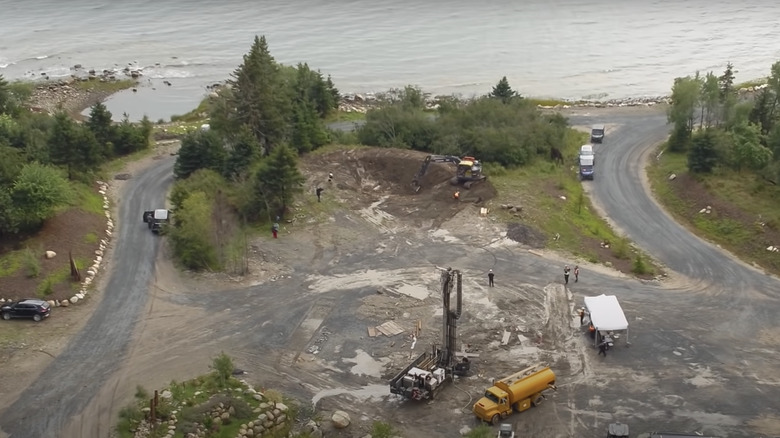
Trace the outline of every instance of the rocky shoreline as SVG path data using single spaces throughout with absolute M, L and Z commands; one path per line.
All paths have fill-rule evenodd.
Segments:
M 35 86 L 30 101 L 30 107 L 33 111 L 53 113 L 61 108 L 76 117 L 85 109 L 106 99 L 118 91 L 114 88 L 97 86 L 93 87 L 77 85 L 78 82 L 90 82 L 95 81 L 103 83 L 118 82 L 124 80 L 136 80 L 142 76 L 142 71 L 126 67 L 121 70 L 104 70 L 100 72 L 93 70 L 84 70 L 78 64 L 72 68 L 73 74 L 67 79 L 52 80 L 45 76 L 43 81 L 39 80 L 34 82 Z M 540 104 L 536 106 L 541 109 L 553 110 L 583 107 L 600 108 L 650 106 L 671 103 L 670 96 L 654 96 L 606 100 L 550 101 L 557 103 L 548 105 Z M 338 106 L 339 111 L 349 113 L 363 113 L 384 103 L 395 101 L 399 97 L 395 91 L 384 93 L 371 93 L 361 94 L 353 93 L 343 94 Z M 452 100 L 454 96 L 433 96 L 426 93 L 425 98 L 426 109 L 436 110 L 443 100 Z M 767 87 L 763 85 L 738 89 L 741 95 L 753 93 Z M 209 97 L 215 97 L 222 84 L 214 84 L 206 87 L 210 92 Z

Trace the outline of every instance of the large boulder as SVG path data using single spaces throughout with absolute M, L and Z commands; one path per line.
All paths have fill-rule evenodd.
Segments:
M 349 414 L 340 410 L 336 410 L 332 415 L 331 419 L 333 426 L 337 429 L 343 429 L 349 426 L 351 421 Z

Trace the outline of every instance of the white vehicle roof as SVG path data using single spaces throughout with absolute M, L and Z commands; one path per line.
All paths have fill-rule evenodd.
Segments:
M 594 156 L 592 155 L 580 155 L 579 160 L 581 166 L 586 166 L 590 165 L 590 166 L 594 165 Z
M 154 212 L 154 219 L 159 220 L 164 220 L 168 219 L 168 217 L 169 211 L 165 209 L 156 209 Z
M 585 145 L 582 145 L 580 149 L 580 155 L 594 155 L 593 146 L 589 144 Z

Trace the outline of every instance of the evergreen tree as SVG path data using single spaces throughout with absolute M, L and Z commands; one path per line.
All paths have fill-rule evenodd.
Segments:
M 294 194 L 301 191 L 301 187 L 305 179 L 297 168 L 297 155 L 295 151 L 285 145 L 280 145 L 272 151 L 269 156 L 263 159 L 255 175 L 255 186 L 257 199 L 265 204 L 269 213 L 276 212 L 281 215 L 286 209 Z
M 708 129 L 694 136 L 692 140 L 692 144 L 688 154 L 688 169 L 694 173 L 710 173 L 716 166 L 718 159 L 715 138 L 711 130 Z
M 510 86 L 505 75 L 497 84 L 497 85 L 492 88 L 492 92 L 490 93 L 490 97 L 499 99 L 506 103 L 518 95 Z
M 718 78 L 719 82 L 721 103 L 726 103 L 727 99 L 734 94 L 734 82 L 735 76 L 732 63 L 728 62 L 725 70 L 723 74 Z
M 261 156 L 261 149 L 257 140 L 254 136 L 250 128 L 243 124 L 233 141 L 226 158 L 224 175 L 228 178 L 234 178 L 244 173 L 249 166 Z
M 86 125 L 95 137 L 98 145 L 101 150 L 104 157 L 111 157 L 113 154 L 112 146 L 116 133 L 116 131 L 112 123 L 112 114 L 107 109 L 105 105 L 99 102 L 91 108 L 89 119 Z
M 187 134 L 182 140 L 180 150 L 174 168 L 174 176 L 178 179 L 182 179 L 186 178 L 199 169 L 210 169 L 220 173 L 224 171 L 226 152 L 223 146 L 222 140 L 218 133 L 212 130 L 202 131 L 201 130 Z
M 76 123 L 65 112 L 60 112 L 55 115 L 54 124 L 49 139 L 49 153 L 52 163 L 66 166 L 68 178 L 72 180 L 76 172 L 82 172 L 90 170 L 100 163 L 101 158 L 99 153 L 96 139 L 90 130 Z
M 228 81 L 234 90 L 230 94 L 232 101 L 230 107 L 234 109 L 229 117 L 234 129 L 242 125 L 247 125 L 258 140 L 266 153 L 285 138 L 287 121 L 290 110 L 289 97 L 278 65 L 270 54 L 265 37 L 256 37 L 248 54 L 244 55 L 243 62 L 232 74 L 232 79 Z

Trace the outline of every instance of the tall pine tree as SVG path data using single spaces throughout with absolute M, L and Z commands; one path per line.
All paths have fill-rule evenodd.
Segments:
M 233 109 L 229 117 L 233 130 L 243 125 L 248 126 L 263 148 L 266 154 L 276 145 L 285 139 L 287 122 L 290 111 L 290 100 L 280 70 L 279 66 L 269 52 L 265 37 L 256 37 L 249 52 L 243 57 L 243 62 L 232 74 L 232 79 L 227 82 L 234 88 L 228 95 L 231 100 L 229 107 Z

